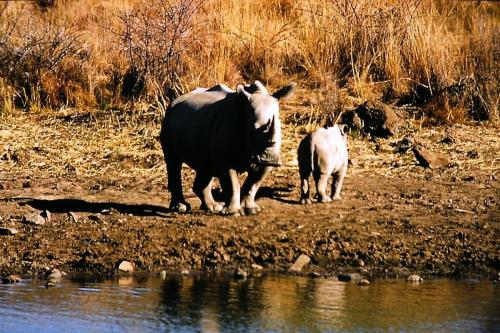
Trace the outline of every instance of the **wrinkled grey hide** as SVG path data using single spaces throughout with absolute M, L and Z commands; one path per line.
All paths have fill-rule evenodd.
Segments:
M 301 179 L 301 203 L 311 203 L 309 179 L 312 172 L 316 187 L 318 202 L 329 202 L 333 199 L 336 200 L 341 199 L 340 194 L 348 163 L 347 137 L 344 131 L 345 125 L 335 125 L 332 127 L 320 128 L 313 133 L 306 136 L 299 144 L 298 153 L 299 171 Z M 326 189 L 329 177 L 333 174 L 333 179 L 331 189 L 331 197 L 327 196 Z
M 280 164 L 281 128 L 279 116 L 279 99 L 290 96 L 294 92 L 295 82 L 270 95 L 258 80 L 246 86 L 239 85 L 235 91 L 221 84 L 208 88 L 199 88 L 174 100 L 166 113 L 160 135 L 160 139 L 167 167 L 168 187 L 172 197 L 170 205 L 171 209 L 182 212 L 190 208 L 183 195 L 181 176 L 181 167 L 184 162 L 197 172 L 192 189 L 202 202 L 201 208 L 211 211 L 221 211 L 227 214 L 238 214 L 243 206 L 246 213 L 254 213 L 261 210 L 254 201 L 256 193 L 262 181 L 272 168 Z M 224 208 L 214 200 L 211 190 L 213 177 L 218 177 L 222 187 L 225 200 Z M 248 175 L 241 189 L 242 197 L 240 202 L 240 189 L 238 174 L 248 171 Z

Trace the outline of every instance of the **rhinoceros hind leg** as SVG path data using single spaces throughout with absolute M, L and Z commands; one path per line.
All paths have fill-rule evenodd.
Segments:
M 300 203 L 303 204 L 311 204 L 312 202 L 310 197 L 309 182 L 308 180 L 309 176 L 310 175 L 301 174 L 301 194 Z
M 318 202 L 325 203 L 331 202 L 331 198 L 326 194 L 326 187 L 328 182 L 329 174 L 323 173 L 318 173 L 315 177 L 316 188 L 318 197 Z
M 333 177 L 333 181 L 331 187 L 331 195 L 333 200 L 341 200 L 340 192 L 341 192 L 343 182 L 346 172 L 346 168 L 344 168 L 344 169 L 336 173 Z
M 195 193 L 200 199 L 202 203 L 200 209 L 215 212 L 221 211 L 223 207 L 218 203 L 214 199 L 212 195 L 212 189 L 213 177 L 210 175 L 201 171 L 198 171 L 193 185 L 193 189 Z
M 171 193 L 171 198 L 170 209 L 174 211 L 183 213 L 190 210 L 192 208 L 190 206 L 185 200 L 182 189 L 181 172 L 182 162 L 173 158 L 170 157 L 166 158 L 168 185 L 169 192 Z

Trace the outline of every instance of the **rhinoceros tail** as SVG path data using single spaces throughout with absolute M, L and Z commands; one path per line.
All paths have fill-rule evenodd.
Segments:
M 313 143 L 312 136 L 309 143 L 310 145 L 310 156 L 311 162 L 311 171 L 313 171 L 315 170 L 314 166 L 315 150 L 315 145 Z

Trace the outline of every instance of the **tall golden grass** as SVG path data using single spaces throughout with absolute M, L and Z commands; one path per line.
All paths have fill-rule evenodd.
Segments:
M 465 115 L 479 108 L 489 119 L 498 117 L 499 30 L 500 6 L 494 2 L 427 0 L 253 0 L 156 0 L 152 2 L 135 0 L 56 0 L 48 6 L 41 6 L 35 2 L 9 2 L 0 4 L 0 74 L 0 107 L 5 113 L 14 108 L 108 107 L 139 100 L 152 103 L 163 101 L 196 86 L 208 86 L 220 81 L 232 86 L 243 81 L 259 79 L 272 86 L 294 79 L 305 89 L 322 89 L 326 93 L 342 89 L 350 96 L 361 99 L 414 104 L 424 107 L 430 115 L 444 121 L 463 121 Z M 150 25 L 159 27 L 164 19 L 179 20 L 178 16 L 164 16 L 165 9 L 197 5 L 194 11 L 174 12 L 187 14 L 185 29 L 175 42 L 175 56 L 166 60 L 166 43 L 172 42 L 171 28 L 154 30 Z M 130 81 L 135 84 L 140 81 L 140 87 L 131 94 L 123 93 Z M 132 39 L 130 31 L 142 31 L 143 35 Z M 145 32 L 149 39 L 147 44 L 141 45 Z M 134 18 L 127 22 L 123 17 Z

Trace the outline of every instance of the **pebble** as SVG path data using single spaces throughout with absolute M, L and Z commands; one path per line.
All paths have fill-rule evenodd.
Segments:
M 411 275 L 409 275 L 406 280 L 409 282 L 419 283 L 424 281 L 423 278 L 422 279 L 419 275 L 413 274 Z
M 77 223 L 79 219 L 79 217 L 76 213 L 72 212 L 69 212 L 68 214 L 71 218 L 73 221 L 73 222 Z
M 235 271 L 234 276 L 237 278 L 242 279 L 246 279 L 248 276 L 248 272 L 243 269 L 239 268 Z
M 46 286 L 47 288 L 54 287 L 56 286 L 56 282 L 52 280 L 50 280 L 46 282 Z
M 191 272 L 187 269 L 183 269 L 181 272 L 182 275 L 189 275 L 190 273 Z
M 291 271 L 298 272 L 302 271 L 303 268 L 310 263 L 311 259 L 306 255 L 302 254 L 297 258 L 295 262 L 289 269 Z
M 134 270 L 132 263 L 131 263 L 128 261 L 124 260 L 119 264 L 118 268 L 120 271 L 129 272 L 133 272 Z
M 263 270 L 263 267 L 260 265 L 254 263 L 254 264 L 251 265 L 251 268 L 255 270 Z
M 361 279 L 358 283 L 358 285 L 363 286 L 368 286 L 370 283 L 370 281 L 366 279 Z
M 160 278 L 163 280 L 167 279 L 166 278 L 167 272 L 164 270 L 163 269 L 160 273 Z

